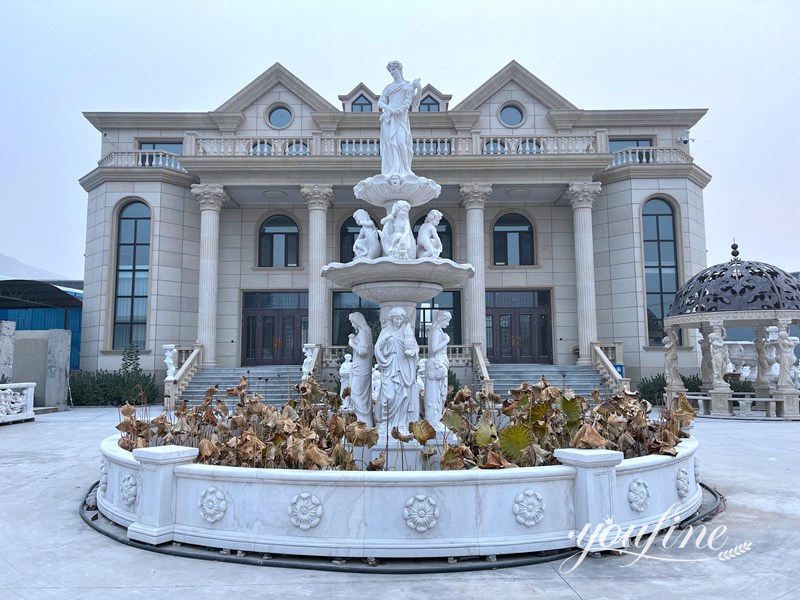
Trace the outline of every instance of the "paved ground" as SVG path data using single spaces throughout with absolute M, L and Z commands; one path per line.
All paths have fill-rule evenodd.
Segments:
M 727 510 L 706 524 L 708 528 L 727 526 L 725 550 L 750 542 L 750 551 L 728 561 L 717 560 L 718 552 L 694 547 L 652 548 L 634 565 L 630 556 L 590 557 L 570 573 L 559 563 L 467 573 L 411 575 L 349 574 L 220 563 L 166 556 L 121 545 L 88 527 L 79 516 L 79 508 L 87 490 L 99 477 L 99 443 L 117 424 L 117 409 L 78 408 L 71 411 L 37 416 L 36 421 L 0 426 L 0 596 L 3 600 L 180 598 L 195 599 L 292 597 L 297 598 L 402 598 L 446 600 L 452 598 L 549 599 L 748 599 L 800 599 L 800 467 L 797 448 L 800 437 L 800 423 L 699 420 L 692 432 L 699 438 L 702 478 L 727 497 Z

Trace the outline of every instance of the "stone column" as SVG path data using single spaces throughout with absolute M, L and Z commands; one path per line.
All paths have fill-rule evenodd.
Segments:
M 597 339 L 596 300 L 595 287 L 592 209 L 595 200 L 601 189 L 601 184 L 593 182 L 571 183 L 566 194 L 573 210 L 577 291 L 578 330 L 579 354 L 578 365 L 593 365 L 591 343 Z
M 14 348 L 16 323 L 11 321 L 0 321 L 0 378 L 4 377 L 8 381 L 12 380 L 13 370 Z
M 462 204 L 466 210 L 467 246 L 467 260 L 475 269 L 475 274 L 473 278 L 467 280 L 465 301 L 466 313 L 465 317 L 467 343 L 480 346 L 485 356 L 486 349 L 485 294 L 485 251 L 484 210 L 485 204 L 492 190 L 491 184 L 466 184 L 461 186 L 459 192 Z
M 198 314 L 197 339 L 203 347 L 203 367 L 216 367 L 216 329 L 218 273 L 219 221 L 221 207 L 228 200 L 221 184 L 193 184 L 191 190 L 197 201 L 201 211 Z
M 789 336 L 791 320 L 781 319 L 778 322 L 778 336 L 776 352 L 780 369 L 775 391 L 772 397 L 779 401 L 775 403 L 776 413 L 778 417 L 797 417 L 800 411 L 800 404 L 798 400 L 798 391 L 791 379 L 791 369 L 795 360 L 794 349 L 797 343 L 797 338 Z M 769 410 L 766 416 L 772 416 Z
M 315 344 L 325 344 L 329 322 L 329 305 L 325 280 L 321 276 L 322 267 L 326 264 L 327 244 L 327 211 L 334 193 L 331 185 L 301 185 L 301 192 L 307 204 L 309 212 L 309 270 L 308 279 L 309 299 L 308 303 L 309 309 L 308 343 Z
M 727 364 L 724 351 L 724 340 L 726 335 L 722 320 L 711 320 L 710 324 L 712 331 L 709 335 L 712 360 L 713 376 L 713 387 L 709 394 L 711 398 L 711 414 L 715 416 L 733 416 L 732 401 L 732 391 L 729 384 L 723 379 Z

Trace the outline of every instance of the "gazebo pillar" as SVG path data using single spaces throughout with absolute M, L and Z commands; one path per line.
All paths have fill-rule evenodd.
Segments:
M 724 379 L 726 365 L 724 340 L 725 334 L 722 320 L 710 320 L 712 331 L 709 336 L 709 343 L 711 352 L 713 373 L 713 386 L 709 394 L 711 401 L 711 416 L 732 416 L 732 391 L 728 383 Z
M 702 382 L 701 389 L 701 393 L 708 394 L 713 387 L 713 370 L 709 336 L 711 332 L 710 326 L 706 323 L 701 323 L 699 330 L 702 337 L 699 342 L 701 349 L 701 378 Z
M 756 397 L 763 398 L 769 397 L 771 393 L 769 380 L 767 378 L 767 374 L 769 370 L 769 362 L 767 356 L 767 334 L 766 327 L 761 326 L 754 328 L 755 336 L 755 344 L 758 366 L 756 379 L 754 383 L 754 389 Z
M 795 360 L 794 349 L 796 345 L 796 338 L 789 337 L 791 320 L 781 319 L 778 322 L 778 338 L 776 343 L 777 357 L 780 368 L 776 389 L 772 397 L 776 399 L 776 415 L 781 417 L 796 416 L 800 415 L 800 408 L 798 400 L 798 391 L 792 382 L 790 372 Z

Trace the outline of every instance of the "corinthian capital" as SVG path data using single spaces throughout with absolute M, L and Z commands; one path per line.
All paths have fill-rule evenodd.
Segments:
M 462 184 L 459 191 L 459 195 L 463 206 L 468 210 L 474 208 L 483 209 L 488 198 L 492 192 L 492 188 L 491 184 Z
M 308 206 L 309 210 L 317 209 L 326 210 L 330 205 L 333 195 L 332 185 L 303 184 L 301 187 L 301 192 Z
M 579 183 L 571 183 L 567 191 L 567 198 L 572 206 L 573 210 L 581 208 L 587 208 L 591 209 L 597 196 L 602 188 L 600 182 L 581 182 Z
M 201 210 L 214 210 L 219 211 L 224 203 L 228 201 L 228 196 L 225 192 L 222 184 L 193 184 L 191 187 L 191 192 L 195 198 Z

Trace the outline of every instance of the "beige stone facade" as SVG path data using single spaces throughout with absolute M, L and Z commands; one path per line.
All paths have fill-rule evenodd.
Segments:
M 353 185 L 380 170 L 377 97 L 366 85 L 343 81 L 340 109 L 277 63 L 217 109 L 199 113 L 88 113 L 84 116 L 102 133 L 99 165 L 80 180 L 89 195 L 81 369 L 118 369 L 123 340 L 138 339 L 144 368 L 164 372 L 162 344 L 204 345 L 206 365 L 233 367 L 273 361 L 300 365 L 303 341 L 332 346 L 337 340 L 335 289 L 318 274 L 321 265 L 340 260 L 340 231 L 357 208 L 366 208 L 377 224 L 384 215 L 354 198 Z M 595 110 L 578 108 L 514 61 L 457 103 L 437 90 L 435 80 L 422 90 L 433 112 L 411 112 L 415 172 L 442 185 L 441 197 L 411 212 L 412 225 L 432 208 L 440 209 L 452 232 L 452 260 L 475 263 L 479 274 L 451 298 L 460 345 L 479 344 L 493 362 L 592 363 L 592 342 L 623 343 L 626 375 L 635 379 L 664 370 L 657 314 L 647 309 L 656 299 L 652 286 L 657 279 L 662 300 L 673 283 L 662 283 L 674 275 L 678 286 L 705 266 L 703 191 L 711 177 L 692 160 L 687 132 L 705 113 L 705 109 Z M 674 233 L 653 240 L 642 213 L 646 202 L 660 198 L 672 213 Z M 694 332 L 682 334 L 681 368 L 696 370 L 699 363 Z M 146 211 L 132 243 L 120 224 L 136 221 L 123 211 L 134 202 Z M 297 231 L 297 256 L 280 225 L 266 238 L 264 225 L 290 219 Z M 284 317 L 298 320 L 288 338 L 278 330 Z M 300 354 L 268 357 L 292 344 Z M 351 112 L 366 103 L 372 112 Z M 664 248 L 654 263 L 652 248 Z M 537 311 L 526 304 L 534 297 Z

